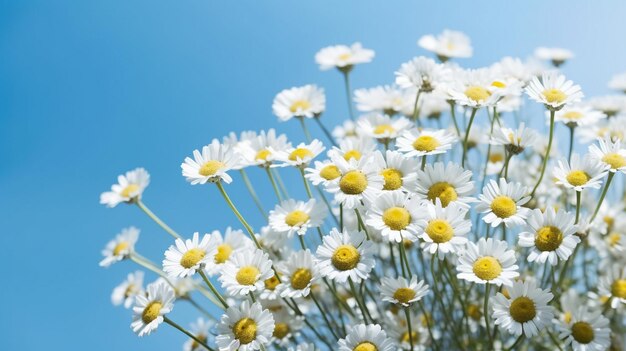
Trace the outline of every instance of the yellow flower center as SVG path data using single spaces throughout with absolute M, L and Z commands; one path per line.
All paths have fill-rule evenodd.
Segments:
M 403 287 L 396 290 L 393 295 L 393 298 L 397 300 L 401 303 L 407 304 L 410 300 L 414 298 L 416 294 L 414 290 L 409 288 Z
M 286 215 L 285 219 L 285 223 L 289 226 L 293 227 L 295 226 L 299 226 L 307 222 L 310 218 L 308 214 L 306 212 L 298 210 L 294 210 Z
M 299 111 L 304 111 L 310 108 L 312 106 L 311 105 L 308 101 L 304 100 L 295 100 L 290 107 L 290 112 L 295 113 Z
M 538 250 L 543 251 L 553 251 L 557 249 L 561 244 L 563 239 L 563 234 L 560 229 L 554 226 L 545 226 L 536 231 L 535 244 Z
M 205 257 L 206 253 L 205 251 L 197 248 L 193 248 L 184 253 L 180 260 L 180 263 L 183 267 L 188 269 L 194 266 L 199 262 Z
M 194 340 L 192 341 L 191 350 L 197 350 L 201 349 L 201 345 L 198 341 Z M 206 343 L 207 340 L 207 336 L 202 334 L 199 334 L 195 337 L 199 340 L 205 343 Z M 203 350 L 205 348 L 203 347 L 202 347 Z
M 354 269 L 360 261 L 360 254 L 354 246 L 350 245 L 341 245 L 336 249 L 331 258 L 331 262 L 336 269 L 343 271 Z
M 341 175 L 340 171 L 338 167 L 334 165 L 327 165 L 320 170 L 320 176 L 328 181 L 333 180 L 341 176 Z
M 225 166 L 224 163 L 220 162 L 221 161 L 210 160 L 202 165 L 202 166 L 199 170 L 199 174 L 203 176 L 211 176 L 215 175 L 215 173 Z
M 492 202 L 490 207 L 492 211 L 497 217 L 502 218 L 507 218 L 516 214 L 517 210 L 517 205 L 510 197 L 501 195 L 494 198 Z
M 542 93 L 548 103 L 560 103 L 564 102 L 567 97 L 567 95 L 562 91 L 558 89 L 547 89 L 542 92 Z
M 287 336 L 290 330 L 289 325 L 285 323 L 276 323 L 275 326 L 273 333 L 273 336 L 278 339 L 282 339 Z
M 430 221 L 425 229 L 426 234 L 432 239 L 435 244 L 444 243 L 450 241 L 454 235 L 454 231 L 452 227 L 446 220 L 439 219 L 435 219 Z
M 358 161 L 362 156 L 361 152 L 355 149 L 353 149 L 344 153 L 344 159 L 347 161 L 351 160 L 349 159 L 354 159 Z
M 470 304 L 467 308 L 467 312 L 468 316 L 474 320 L 478 321 L 482 319 L 482 314 L 481 307 L 478 307 L 480 306 L 474 304 Z
M 390 125 L 386 124 L 382 124 L 377 126 L 374 128 L 374 134 L 381 135 L 379 134 L 391 133 L 395 131 L 395 129 Z
M 499 88 L 505 88 L 506 86 L 506 84 L 504 82 L 500 81 L 493 81 L 491 84 L 491 86 Z
M 572 318 L 572 313 L 570 312 L 565 312 L 563 317 L 565 322 L 569 324 L 571 322 Z
M 291 284 L 294 289 L 301 290 L 306 288 L 310 283 L 312 278 L 312 274 L 310 270 L 305 268 L 299 268 L 292 274 L 291 279 Z
M 510 306 L 509 311 L 511 315 L 514 320 L 520 323 L 524 323 L 529 321 L 536 317 L 536 312 L 535 303 L 531 299 L 527 297 L 521 296 L 512 301 Z
M 362 342 L 356 346 L 353 350 L 354 351 L 375 351 L 379 350 L 377 348 L 373 343 L 369 342 L 365 341 L 367 342 Z
M 351 58 L 352 57 L 351 53 L 343 53 L 338 56 L 338 59 L 342 61 L 345 61 Z
M 573 170 L 567 174 L 566 179 L 571 185 L 576 186 L 581 186 L 585 184 L 589 181 L 590 177 L 588 174 L 583 171 L 579 170 Z
M 617 232 L 612 232 L 608 237 L 608 242 L 610 247 L 614 247 L 615 246 L 619 243 L 621 239 L 621 235 Z
M 575 111 L 568 111 L 563 114 L 563 118 L 571 120 L 577 120 L 583 117 L 584 116 L 581 112 Z
M 362 172 L 357 170 L 353 170 L 348 172 L 341 177 L 339 184 L 341 191 L 346 194 L 353 195 L 357 195 L 363 193 L 367 187 L 368 183 L 367 179 Z
M 404 343 L 410 343 L 411 339 L 415 345 L 416 344 L 419 342 L 419 333 L 416 331 L 412 331 L 412 333 L 410 335 L 408 331 L 406 331 L 402 334 L 401 339 L 401 341 Z
M 272 155 L 271 154 L 271 152 L 267 149 L 263 149 L 259 151 L 258 151 L 255 156 L 255 160 L 260 161 L 266 161 L 268 156 Z
M 257 324 L 253 319 L 249 318 L 243 318 L 234 324 L 232 329 L 235 339 L 239 340 L 240 344 L 248 344 L 255 340 L 257 331 Z
M 594 340 L 594 333 L 593 329 L 589 323 L 580 321 L 573 324 L 571 329 L 572 333 L 572 337 L 578 342 L 582 344 L 588 344 Z
M 251 285 L 255 284 L 260 273 L 260 271 L 254 266 L 245 266 L 240 268 L 236 275 L 236 279 L 239 284 L 244 285 Z
M 491 94 L 488 90 L 483 87 L 477 86 L 470 86 L 465 90 L 464 94 L 470 99 L 476 102 L 484 101 L 488 99 L 491 95 Z
M 231 253 L 233 250 L 231 246 L 227 244 L 222 244 L 217 247 L 217 252 L 214 257 L 215 263 L 220 264 L 224 263 L 229 258 Z
M 613 169 L 617 169 L 626 166 L 626 160 L 623 156 L 618 153 L 607 153 L 602 157 L 602 161 L 606 163 Z
M 159 301 L 154 301 L 150 303 L 144 308 L 144 309 L 142 313 L 142 320 L 144 324 L 148 324 L 153 321 L 159 317 L 162 306 L 162 303 Z
M 383 190 L 397 190 L 402 186 L 403 182 L 402 178 L 403 174 L 397 169 L 387 168 L 382 171 L 381 174 L 384 179 L 384 183 Z
M 313 156 L 313 153 L 309 150 L 305 148 L 298 148 L 296 149 L 290 153 L 289 157 L 288 157 L 290 161 L 304 160 Z
M 136 184 L 128 184 L 121 192 L 121 196 L 124 197 L 130 197 L 132 193 L 137 192 L 135 191 L 139 190 L 139 186 Z
M 626 299 L 626 279 L 619 279 L 614 282 L 611 287 L 611 292 L 614 297 L 617 297 L 621 299 Z
M 399 207 L 391 207 L 384 211 L 382 217 L 383 222 L 392 230 L 402 230 L 406 228 L 410 224 L 411 218 L 410 213 L 405 208 Z
M 495 258 L 491 256 L 485 256 L 476 260 L 473 266 L 473 271 L 475 275 L 479 278 L 483 280 L 488 281 L 492 280 L 498 277 L 502 271 L 502 267 L 499 261 Z
M 454 187 L 450 184 L 446 182 L 437 182 L 432 185 L 429 189 L 427 195 L 428 199 L 434 202 L 435 198 L 439 198 L 443 207 L 447 207 L 449 203 L 456 200 L 458 196 L 456 192 Z
M 494 163 L 500 162 L 504 160 L 504 155 L 500 153 L 492 153 L 489 158 L 489 162 Z
M 431 136 L 427 135 L 423 135 L 421 136 L 420 136 L 414 141 L 412 145 L 416 150 L 424 152 L 430 152 L 436 149 L 440 145 L 439 141 L 435 138 Z
M 113 252 L 113 256 L 117 256 L 119 255 L 130 246 L 128 242 L 123 241 L 121 242 L 120 242 L 114 247 Z
M 280 281 L 275 275 L 265 280 L 264 283 L 266 289 L 272 291 L 274 291 L 276 287 L 280 284 Z

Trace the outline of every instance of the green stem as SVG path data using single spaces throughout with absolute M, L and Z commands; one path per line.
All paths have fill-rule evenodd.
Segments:
M 465 133 L 463 144 L 462 165 L 463 168 L 465 163 L 467 150 L 467 145 L 470 133 L 471 128 L 478 108 L 474 107 L 472 110 L 470 118 L 467 129 Z
M 550 109 L 550 119 L 549 136 L 548 143 L 545 155 L 543 161 L 541 169 L 540 176 L 536 184 L 531 193 L 531 197 L 534 197 L 534 195 L 541 182 L 543 179 L 550 154 L 553 139 L 554 131 L 554 127 L 555 111 L 552 109 Z
M 419 89 L 416 96 L 414 106 L 413 114 L 412 118 L 415 123 L 419 126 L 420 123 L 419 118 L 419 107 L 418 109 L 419 99 L 422 91 L 423 90 Z
M 318 309 L 330 331 L 335 339 L 339 339 L 339 338 L 329 320 L 325 312 L 322 307 L 319 303 L 313 292 L 311 292 L 310 295 L 311 297 Z
M 136 203 L 139 208 L 144 212 L 154 221 L 160 226 L 169 234 L 176 239 L 180 239 L 182 237 L 166 224 L 149 209 L 142 201 L 138 199 L 135 203 Z
M 455 106 L 455 104 L 453 100 L 450 100 L 449 102 L 450 108 L 451 118 L 453 122 L 458 137 L 460 137 L 460 129 L 458 125 L 458 123 L 456 119 Z
M 489 350 L 493 350 L 493 345 L 494 345 L 491 332 L 490 330 L 488 304 L 490 289 L 490 284 L 486 282 L 485 291 L 484 301 L 483 308 L 483 312 L 485 320 L 486 328 L 486 332 L 488 336 L 489 347 L 488 348 Z
M 314 119 L 322 130 L 325 135 L 329 141 L 330 141 L 333 146 L 338 146 L 328 129 L 325 127 L 321 121 L 320 116 L 314 118 Z
M 306 140 L 310 143 L 312 140 L 311 136 L 305 123 L 304 117 L 297 117 L 298 121 L 299 120 L 305 136 Z
M 211 351 L 215 351 L 214 349 L 208 346 L 205 342 L 201 340 L 191 333 L 183 328 L 182 327 L 171 320 L 166 316 L 163 316 L 163 318 L 164 322 L 177 329 L 204 347 L 208 350 Z
M 248 191 L 252 197 L 255 204 L 261 213 L 263 217 L 267 220 L 267 214 L 263 207 L 261 202 L 258 197 L 253 187 L 247 174 L 244 169 L 241 169 L 240 172 L 245 185 Z
M 604 189 L 603 189 L 597 205 L 589 222 L 592 223 L 595 218 L 597 215 L 607 193 L 608 189 L 615 174 L 614 172 L 609 172 L 606 183 L 605 184 Z
M 310 187 L 307 180 L 305 176 L 304 170 L 303 168 L 299 168 L 300 173 L 306 190 L 307 195 L 309 199 L 312 199 L 313 197 Z
M 342 71 L 344 78 L 344 83 L 346 94 L 349 113 L 350 118 L 353 122 L 355 119 L 353 110 L 352 97 L 352 93 L 350 85 L 349 76 L 349 72 L 347 71 Z
M 570 136 L 569 143 L 568 162 L 569 163 L 571 162 L 571 158 L 573 150 L 574 140 L 575 129 L 575 125 L 568 125 L 569 131 L 570 132 L 569 135 Z
M 216 289 L 201 268 L 198 272 L 213 294 L 220 302 L 220 303 L 225 310 L 229 307 L 226 301 Z
M 410 312 L 408 307 L 405 307 L 404 310 L 407 322 L 408 331 L 409 335 L 410 347 L 411 351 L 415 350 L 414 349 L 414 345 L 412 329 L 411 321 L 410 316 Z
M 399 244 L 399 248 L 401 257 L 401 265 L 403 261 L 408 273 L 408 278 L 410 279 L 412 278 L 412 274 L 407 257 L 405 248 L 404 243 L 402 240 Z
M 358 306 L 361 311 L 364 322 L 367 324 L 367 317 L 368 313 L 366 311 L 366 306 L 363 305 L 356 288 L 355 287 L 354 283 L 351 278 L 348 278 L 349 284 L 351 288 L 352 293 L 354 296 L 355 301 L 356 301 Z
M 265 169 L 274 191 L 276 195 L 279 202 L 281 202 L 283 201 L 283 197 L 282 197 L 280 192 L 278 188 L 272 172 L 271 173 L 271 169 L 269 167 L 265 167 Z
M 220 192 L 231 209 L 241 223 L 245 228 L 258 249 L 263 249 L 259 243 L 256 238 L 255 234 L 252 228 L 237 209 L 226 192 L 222 184 L 219 181 L 215 183 Z

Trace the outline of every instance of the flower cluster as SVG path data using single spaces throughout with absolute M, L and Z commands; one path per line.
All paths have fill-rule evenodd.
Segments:
M 142 167 L 119 176 L 117 184 L 101 195 L 101 203 L 111 207 L 124 203 L 137 206 L 173 237 L 172 245 L 161 254 L 162 264 L 138 254 L 139 229 L 126 227 L 103 249 L 102 267 L 128 260 L 141 267 L 113 290 L 112 303 L 133 309 L 132 330 L 143 337 L 166 323 L 188 337 L 183 350 L 298 350 L 384 351 L 399 350 L 594 350 L 623 349 L 626 307 L 626 187 L 613 177 L 626 172 L 626 94 L 583 99 L 582 89 L 558 71 L 574 54 L 561 48 L 538 48 L 533 59 L 504 58 L 488 67 L 467 70 L 453 61 L 473 55 L 470 39 L 463 33 L 447 30 L 439 35 L 425 35 L 417 43 L 437 58 L 415 57 L 399 65 L 390 85 L 352 90 L 349 83 L 356 66 L 372 61 L 375 53 L 359 44 L 325 47 L 314 56 L 322 70 L 336 69 L 344 78 L 350 118 L 330 131 L 323 122 L 326 100 L 324 89 L 311 84 L 278 92 L 271 107 L 279 121 L 299 120 L 305 141 L 295 143 L 273 129 L 230 135 L 193 151 L 181 164 L 182 175 L 190 184 L 210 186 L 239 221 L 224 230 L 180 236 L 145 205 L 142 198 L 151 177 Z M 170 319 L 177 303 L 190 303 L 202 316 L 188 329 Z M 249 206 L 238 207 L 227 194 L 231 186 L 245 187 L 251 196 Z M 272 188 L 276 199 L 259 199 L 252 180 Z M 266 219 L 255 229 L 245 218 L 254 209 Z M 626 78 L 620 74 L 610 81 L 610 87 L 626 93 Z M 313 139 L 308 127 L 314 121 L 327 141 Z M 283 182 L 282 176 L 290 172 L 302 179 L 294 184 Z M 156 280 L 144 286 L 149 274 L 156 274 Z M 248 177 L 248 172 L 260 172 L 262 177 Z M 556 139 L 567 141 L 561 151 Z M 301 198 L 291 198 L 294 193 L 307 194 Z

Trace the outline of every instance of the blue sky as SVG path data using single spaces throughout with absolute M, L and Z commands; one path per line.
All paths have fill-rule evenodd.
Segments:
M 419 36 L 449 28 L 465 31 L 472 38 L 476 56 L 460 63 L 474 67 L 491 63 L 506 55 L 525 57 L 538 45 L 561 46 L 573 50 L 577 57 L 563 69 L 589 96 L 607 93 L 606 83 L 613 73 L 626 71 L 625 21 L 626 3 L 615 1 L 574 2 L 568 1 L 458 1 L 245 1 L 239 2 L 134 0 L 124 1 L 0 1 L 0 210 L 2 221 L 0 271 L 5 283 L 0 291 L 3 310 L 0 316 L 0 350 L 19 349 L 178 350 L 185 337 L 165 327 L 150 337 L 139 339 L 130 331 L 130 311 L 109 305 L 110 290 L 134 267 L 122 263 L 105 270 L 98 267 L 100 249 L 124 226 L 135 225 L 143 230 L 137 250 L 158 262 L 171 240 L 135 208 L 129 206 L 107 209 L 97 203 L 99 194 L 110 186 L 117 174 L 142 165 L 152 173 L 152 182 L 143 200 L 179 233 L 203 232 L 238 224 L 212 186 L 189 186 L 180 175 L 179 164 L 191 151 L 231 131 L 274 127 L 299 142 L 303 137 L 296 123 L 279 124 L 271 113 L 271 100 L 279 90 L 313 82 L 326 88 L 328 107 L 324 119 L 331 127 L 347 116 L 340 75 L 336 72 L 320 72 L 312 59 L 318 49 L 329 44 L 360 42 L 376 51 L 375 61 L 354 70 L 354 88 L 389 83 L 398 64 L 424 52 L 414 44 Z M 255 226 L 261 223 L 237 176 L 229 190 Z M 194 317 L 189 307 L 179 304 L 171 317 L 185 325 Z M 266 179 L 256 170 L 251 174 L 265 199 L 273 200 Z

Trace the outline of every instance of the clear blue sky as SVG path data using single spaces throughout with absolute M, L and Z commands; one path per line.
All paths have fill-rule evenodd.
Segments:
M 326 88 L 328 100 L 327 124 L 332 125 L 347 115 L 339 73 L 319 71 L 313 60 L 314 52 L 327 44 L 360 42 L 376 51 L 375 61 L 354 70 L 354 87 L 364 87 L 390 82 L 398 64 L 424 52 L 414 44 L 420 35 L 448 28 L 466 31 L 474 41 L 475 57 L 460 63 L 469 66 L 485 65 L 506 55 L 527 57 L 537 45 L 560 46 L 573 50 L 577 57 L 563 69 L 589 96 L 607 93 L 606 83 L 612 74 L 626 70 L 625 22 L 626 2 L 617 1 L 518 1 L 239 1 L 125 1 L 61 0 L 57 1 L 1 0 L 0 5 L 0 259 L 2 313 L 0 317 L 0 350 L 178 350 L 185 338 L 166 327 L 148 338 L 139 339 L 130 331 L 130 311 L 109 305 L 110 291 L 133 266 L 120 263 L 106 270 L 98 268 L 101 247 L 124 226 L 135 225 L 143 230 L 137 249 L 158 262 L 170 241 L 166 235 L 135 208 L 123 205 L 111 210 L 98 204 L 98 195 L 113 183 L 117 174 L 138 166 L 147 167 L 153 180 L 143 199 L 180 233 L 218 229 L 237 224 L 212 187 L 189 186 L 180 174 L 179 163 L 193 150 L 230 131 L 276 127 L 298 142 L 302 136 L 296 123 L 279 124 L 271 114 L 271 100 L 280 89 L 314 82 Z M 255 225 L 261 221 L 248 199 L 237 176 L 229 188 Z M 177 306 L 171 317 L 186 325 L 193 316 L 183 304 Z M 254 179 L 268 200 L 272 198 L 264 178 Z

